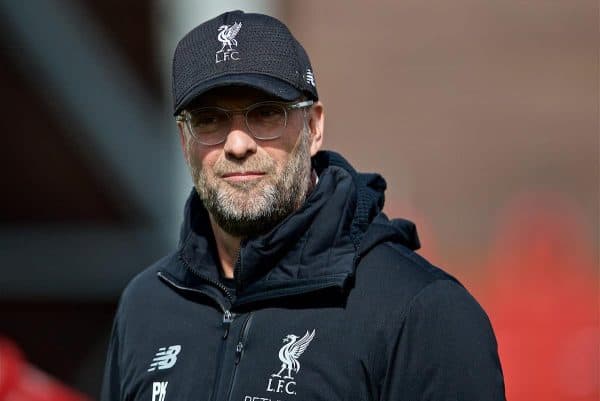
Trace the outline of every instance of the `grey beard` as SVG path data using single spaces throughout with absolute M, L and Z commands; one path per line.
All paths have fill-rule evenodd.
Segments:
M 211 185 L 209 177 L 204 171 L 195 167 L 190 167 L 197 191 L 205 207 L 219 226 L 230 235 L 237 237 L 253 237 L 268 232 L 302 205 L 307 195 L 310 186 L 311 170 L 309 147 L 309 132 L 303 129 L 296 147 L 292 150 L 290 158 L 280 175 L 275 176 L 276 181 L 263 186 L 259 193 L 253 194 L 253 190 L 262 183 L 250 183 Z

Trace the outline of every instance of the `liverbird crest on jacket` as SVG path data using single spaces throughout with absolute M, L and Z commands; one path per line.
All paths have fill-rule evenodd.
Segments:
M 283 338 L 284 345 L 282 347 L 279 352 L 279 358 L 282 362 L 281 369 L 277 373 L 270 375 L 273 377 L 277 377 L 281 378 L 281 374 L 287 369 L 287 374 L 282 378 L 286 379 L 293 379 L 292 372 L 297 373 L 300 369 L 299 357 L 304 353 L 310 343 L 314 339 L 315 331 L 313 328 L 312 332 L 306 331 L 305 335 L 301 338 L 293 334 L 290 334 Z

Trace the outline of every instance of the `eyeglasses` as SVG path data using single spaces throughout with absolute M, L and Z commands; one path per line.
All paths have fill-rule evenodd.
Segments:
M 184 111 L 177 117 L 177 121 L 184 122 L 192 136 L 200 143 L 206 145 L 216 145 L 224 142 L 231 129 L 233 114 L 243 114 L 245 118 L 245 124 L 250 134 L 255 138 L 261 140 L 271 140 L 281 137 L 287 125 L 287 110 L 301 109 L 312 106 L 314 102 L 309 100 L 292 103 L 287 103 L 272 101 L 260 102 L 239 110 L 229 110 L 217 107 L 203 107 Z

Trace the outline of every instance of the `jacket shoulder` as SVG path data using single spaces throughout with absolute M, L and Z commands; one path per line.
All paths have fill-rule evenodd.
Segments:
M 132 278 L 126 286 L 123 291 L 120 298 L 117 318 L 121 315 L 129 310 L 141 307 L 148 302 L 148 297 L 153 294 L 156 294 L 164 290 L 165 287 L 160 282 L 157 275 L 159 271 L 172 269 L 177 260 L 177 252 L 172 252 L 152 264 L 144 269 Z
M 394 316 L 397 322 L 405 322 L 408 317 L 418 309 L 418 315 L 437 314 L 436 309 L 450 308 L 447 312 L 453 314 L 455 319 L 469 318 L 477 321 L 487 327 L 490 326 L 488 316 L 476 300 L 463 285 L 460 281 L 440 268 L 435 266 L 421 256 L 403 245 L 392 242 L 385 242 L 373 248 L 358 265 L 354 289 L 359 293 L 357 299 L 363 300 L 378 298 L 385 301 L 382 308 L 387 312 L 389 316 Z
M 382 399 L 400 399 L 410 393 L 410 399 L 420 399 L 428 391 L 432 391 L 441 399 L 453 399 L 487 401 L 504 400 L 504 387 L 496 340 L 487 314 L 463 285 L 455 278 L 404 246 L 389 241 L 374 247 L 358 266 L 355 287 L 362 295 L 357 303 L 366 303 L 377 296 L 380 300 L 385 317 L 380 323 L 386 333 L 390 357 L 387 361 L 387 370 L 396 372 L 385 377 L 389 384 L 385 386 L 388 392 Z
M 394 299 L 400 296 L 406 304 L 419 292 L 431 283 L 439 281 L 447 281 L 453 286 L 463 287 L 461 283 L 455 278 L 440 268 L 435 266 L 418 254 L 401 244 L 389 241 L 381 243 L 371 249 L 360 261 L 357 268 L 357 286 L 362 282 L 367 286 L 375 289 Z

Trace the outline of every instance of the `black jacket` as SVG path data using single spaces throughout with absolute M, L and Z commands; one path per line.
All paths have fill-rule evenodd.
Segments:
M 385 181 L 378 175 L 359 174 L 338 154 L 322 151 L 312 160 L 320 181 L 303 206 L 266 235 L 243 242 L 235 272 L 235 291 L 227 290 L 219 276 L 218 258 L 206 211 L 195 193 L 188 200 L 179 249 L 139 274 L 124 291 L 115 320 L 104 379 L 102 400 L 185 401 L 286 401 L 449 400 L 471 401 L 504 400 L 504 387 L 495 338 L 485 312 L 457 280 L 432 265 L 411 250 L 420 247 L 413 224 L 404 220 L 389 221 L 382 212 Z

